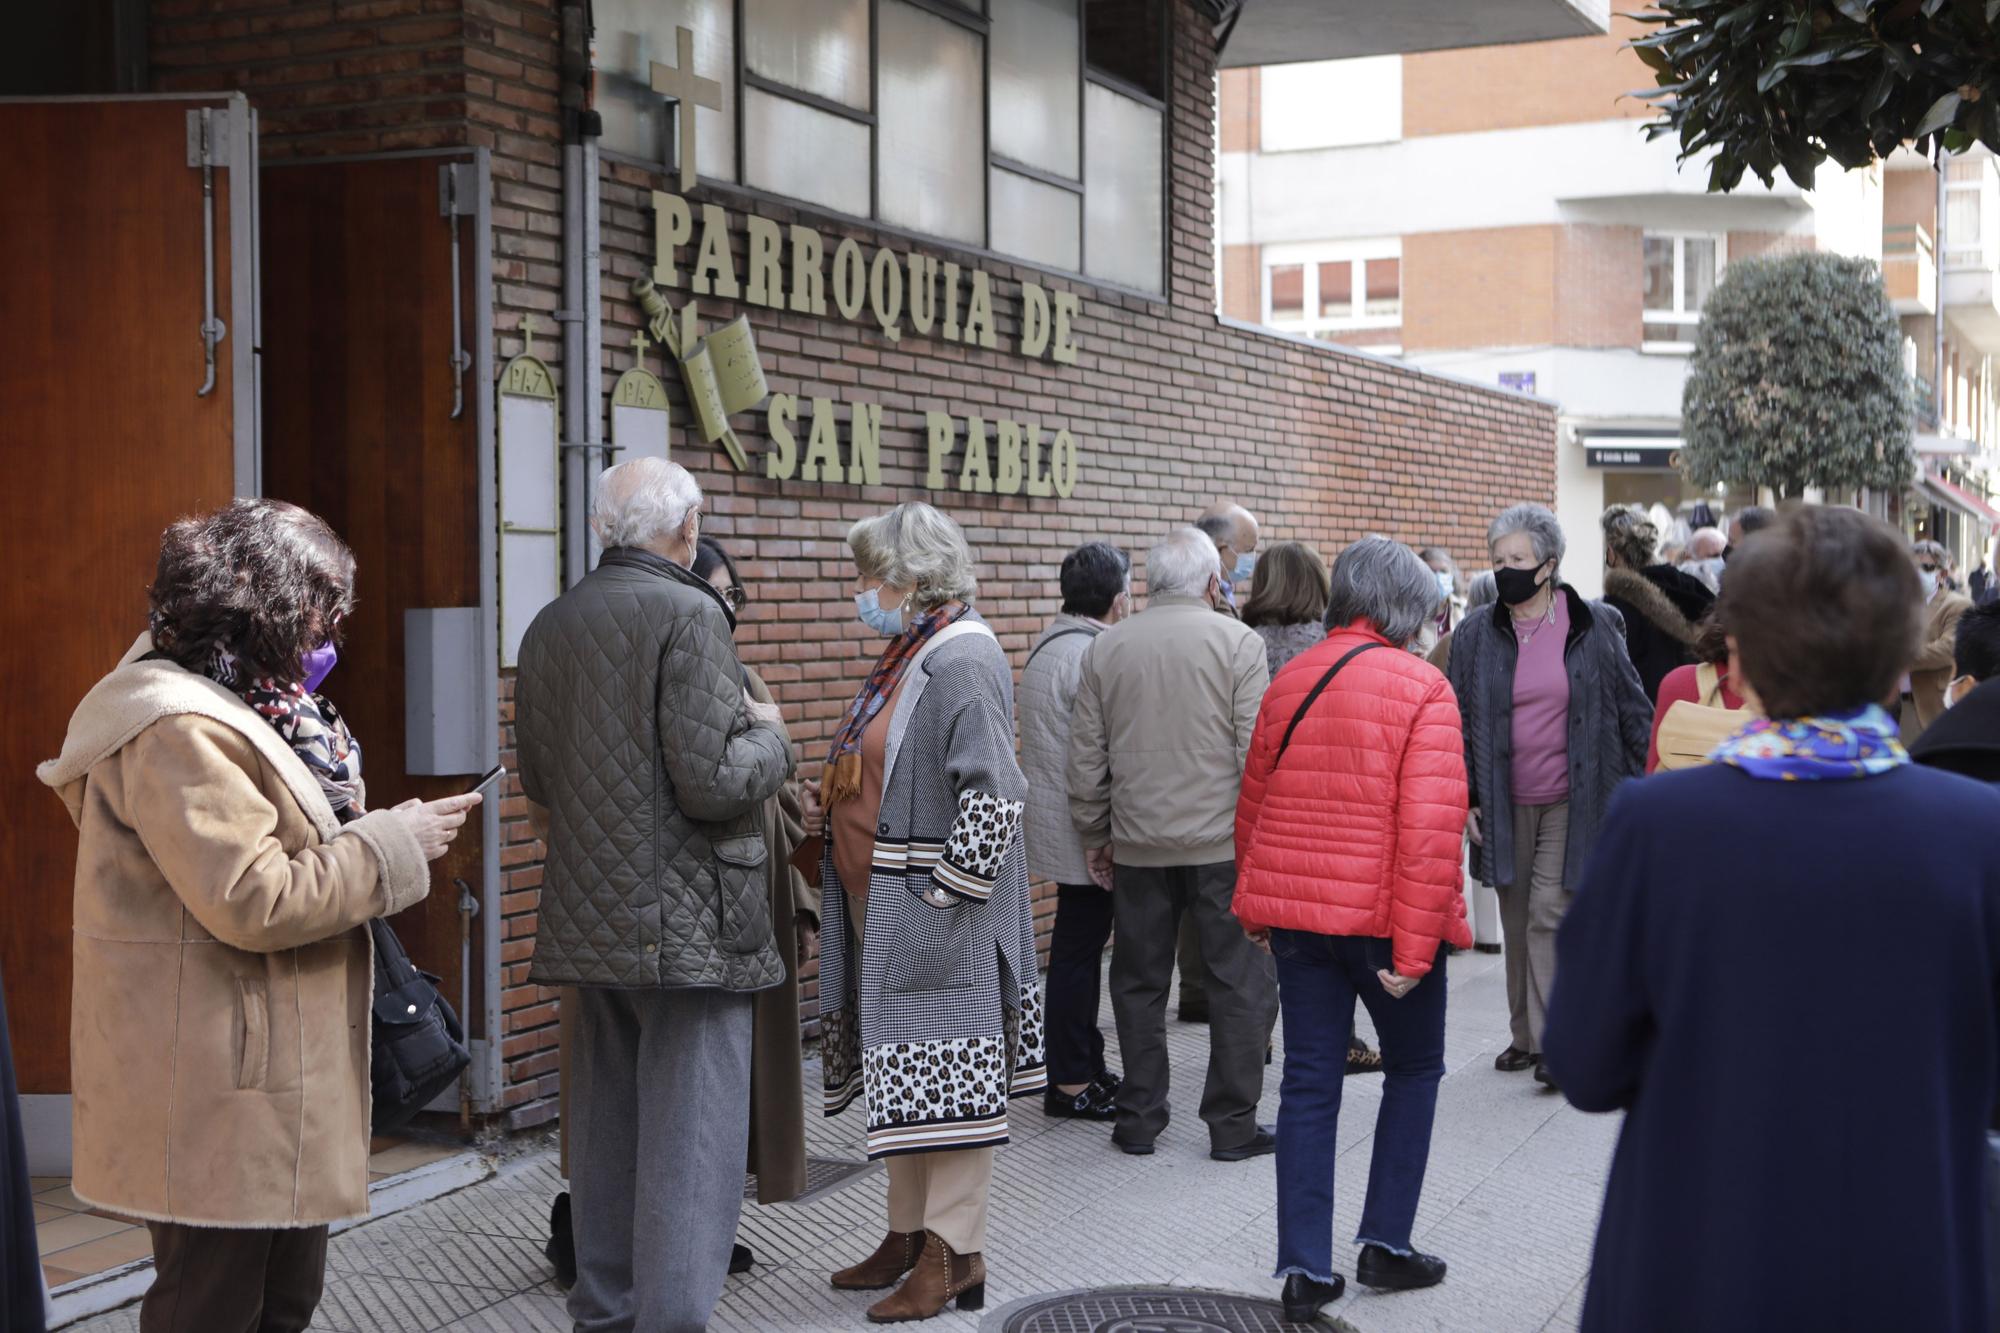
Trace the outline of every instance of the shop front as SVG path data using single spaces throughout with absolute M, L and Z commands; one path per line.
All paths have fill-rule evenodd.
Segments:
M 704 528 L 734 555 L 750 595 L 738 647 L 771 685 L 808 764 L 876 649 L 854 617 L 843 539 L 849 523 L 907 498 L 929 499 L 961 522 L 980 562 L 980 606 L 1017 662 L 1054 608 L 1061 555 L 1095 537 L 1143 551 L 1220 497 L 1258 513 L 1266 540 L 1303 539 L 1327 554 L 1371 531 L 1477 558 L 1493 511 L 1556 493 L 1552 405 L 1217 317 L 1212 223 L 1217 5 L 1185 1 L 866 0 L 810 5 L 694 0 L 594 4 L 408 2 L 288 13 L 161 4 L 93 69 L 0 106 L 17 159 L 0 215 L 10 275 L 0 307 L 17 351 L 0 363 L 16 476 L 1 529 L 15 571 L 0 606 L 10 689 L 0 774 L 13 822 L 3 855 L 12 905 L 0 955 L 38 1171 L 61 1174 L 68 1112 L 68 995 L 73 829 L 31 770 L 58 749 L 69 708 L 141 631 L 157 534 L 174 516 L 254 493 L 288 498 L 326 515 L 358 553 L 359 608 L 329 693 L 362 737 L 377 803 L 457 791 L 511 750 L 512 653 L 528 620 L 595 558 L 583 520 L 593 477 L 617 459 L 659 453 L 689 467 L 707 494 Z M 474 1067 L 438 1109 L 517 1129 L 555 1115 L 558 997 L 527 982 L 541 870 L 524 800 L 510 793 L 434 872 L 432 897 L 394 924 L 466 1018 Z

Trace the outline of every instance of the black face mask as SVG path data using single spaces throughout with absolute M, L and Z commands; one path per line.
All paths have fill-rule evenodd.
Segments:
M 1499 601 L 1509 606 L 1519 605 L 1533 598 L 1544 585 L 1537 577 L 1542 567 L 1538 566 L 1533 568 L 1502 568 L 1494 571 Z

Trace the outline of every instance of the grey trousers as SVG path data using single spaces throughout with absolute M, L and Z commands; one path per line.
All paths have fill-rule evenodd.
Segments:
M 1545 805 L 1514 806 L 1514 883 L 1499 890 L 1506 984 L 1513 1047 L 1539 1054 L 1555 969 L 1557 933 L 1573 896 L 1564 886 L 1569 809 L 1567 800 Z
M 1201 1012 L 1207 1008 L 1208 970 L 1202 954 L 1199 929 L 1192 914 L 1183 916 L 1178 934 L 1177 961 L 1179 976 L 1179 1008 L 1183 1011 Z
M 1265 1050 L 1278 1005 L 1272 958 L 1249 942 L 1231 909 L 1235 876 L 1233 861 L 1209 865 L 1166 867 L 1114 866 L 1114 945 L 1110 973 L 1110 993 L 1124 1065 L 1115 1136 L 1123 1144 L 1150 1144 L 1169 1123 L 1169 1063 L 1166 1042 L 1166 1014 L 1181 919 L 1192 917 L 1207 967 L 1210 1059 L 1199 1113 L 1209 1128 L 1212 1149 L 1235 1149 L 1248 1143 L 1257 1133 L 1256 1110 L 1262 1093 Z
M 748 1148 L 753 996 L 713 990 L 626 990 L 584 986 L 575 992 L 578 1004 L 570 1086 L 570 1176 L 578 1274 L 567 1305 L 576 1333 L 695 1333 L 705 1327 L 723 1288 L 742 1201 Z

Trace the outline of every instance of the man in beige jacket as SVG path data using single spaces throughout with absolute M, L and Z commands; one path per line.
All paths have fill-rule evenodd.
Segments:
M 1113 1141 L 1127 1153 L 1149 1154 L 1169 1119 L 1165 1016 L 1179 920 L 1192 915 L 1209 965 L 1210 1063 L 1201 1109 L 1216 1160 L 1235 1161 L 1273 1151 L 1274 1138 L 1254 1120 L 1276 997 L 1269 959 L 1248 942 L 1230 909 L 1234 887 L 1234 819 L 1241 776 L 1268 676 L 1262 641 L 1239 621 L 1215 614 L 1223 573 L 1216 546 L 1197 528 L 1176 529 L 1151 550 L 1147 559 L 1148 608 L 1097 636 L 1083 659 L 1070 737 L 1068 780 L 1071 817 L 1094 864 L 1112 863 L 1115 940 L 1110 987 L 1125 1068 Z
M 1909 693 L 1903 705 L 1902 737 L 1907 746 L 1944 711 L 1944 689 L 1953 676 L 1955 635 L 1958 621 L 1973 604 L 1969 598 L 1943 585 L 1948 556 L 1943 546 L 1936 541 L 1922 540 L 1912 545 L 1927 603 L 1925 627 L 1921 647 L 1909 673 Z

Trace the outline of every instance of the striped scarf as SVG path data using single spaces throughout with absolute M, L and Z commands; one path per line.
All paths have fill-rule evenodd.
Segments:
M 821 802 L 827 809 L 860 793 L 862 786 L 861 740 L 865 731 L 898 686 L 911 661 L 936 632 L 967 614 L 971 608 L 963 601 L 953 601 L 919 616 L 890 641 L 847 709 L 833 739 L 822 778 Z

